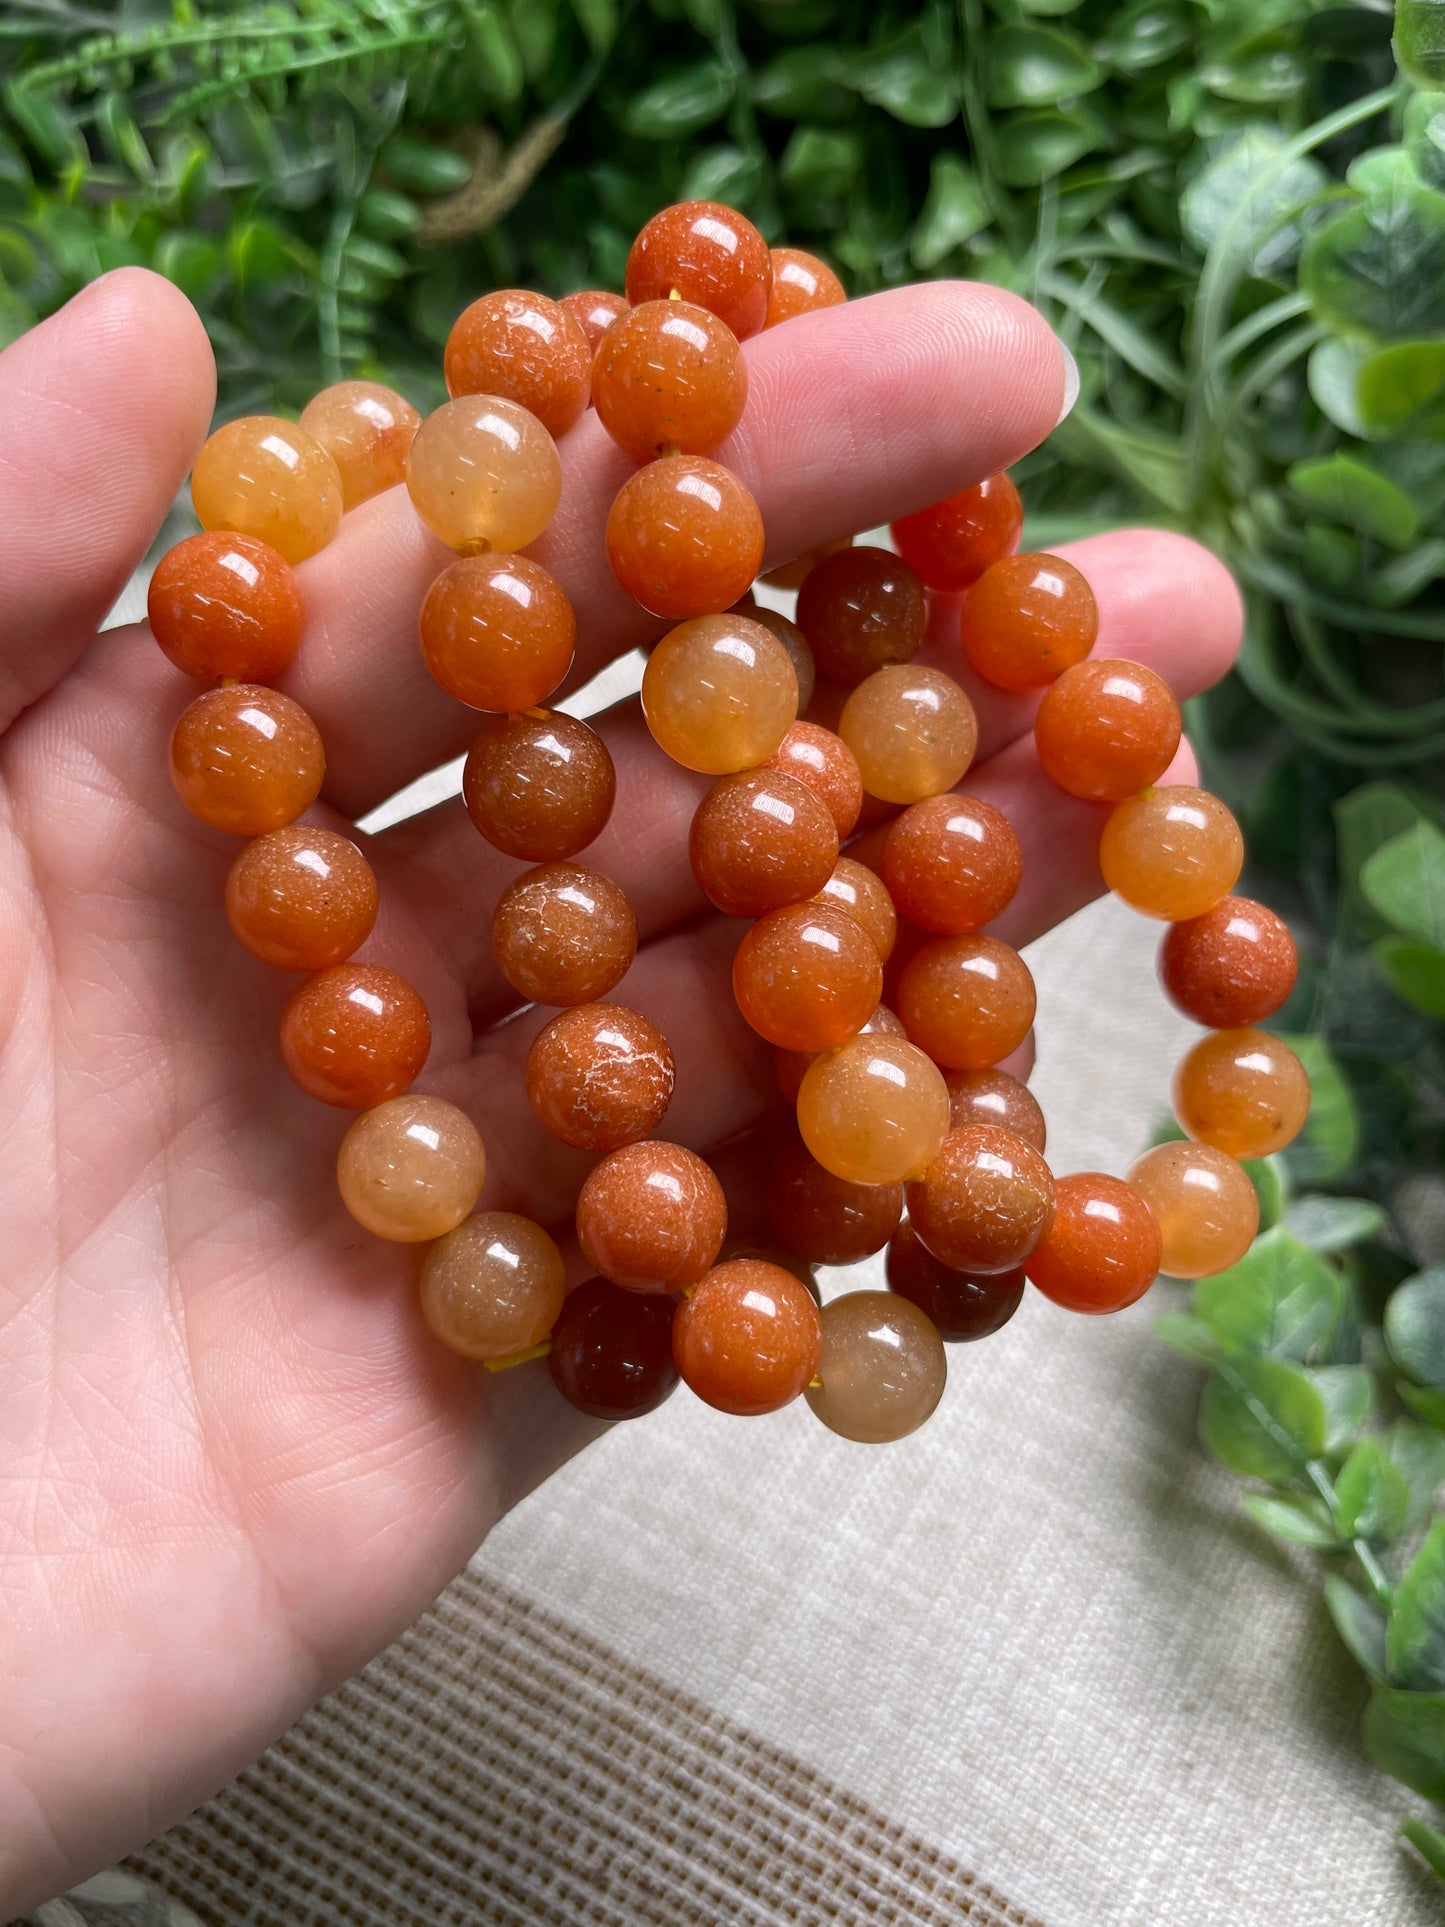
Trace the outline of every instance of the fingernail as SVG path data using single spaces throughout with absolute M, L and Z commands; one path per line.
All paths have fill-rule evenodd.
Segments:
M 1060 339 L 1059 348 L 1064 368 L 1064 389 L 1062 407 L 1055 427 L 1067 418 L 1076 404 L 1080 391 L 1081 381 L 1079 368 L 1075 357 L 1067 345 Z

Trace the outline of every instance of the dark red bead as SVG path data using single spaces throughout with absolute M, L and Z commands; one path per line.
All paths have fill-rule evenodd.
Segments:
M 886 1265 L 889 1288 L 918 1306 L 930 1318 L 945 1341 L 973 1341 L 993 1334 L 1012 1318 L 1022 1299 L 1026 1279 L 1022 1267 L 989 1277 L 951 1270 L 928 1252 L 908 1222 L 903 1223 L 889 1243 Z
M 658 1407 L 679 1382 L 670 1338 L 677 1301 L 670 1295 L 638 1294 L 595 1276 L 568 1294 L 552 1332 L 548 1366 L 557 1388 L 573 1407 L 599 1419 L 618 1420 L 640 1416 Z

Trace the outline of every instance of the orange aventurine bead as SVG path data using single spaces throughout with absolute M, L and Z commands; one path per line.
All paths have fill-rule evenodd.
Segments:
M 733 988 L 743 1017 L 760 1036 L 783 1049 L 821 1052 L 858 1031 L 878 1005 L 882 986 L 882 968 L 874 941 L 850 916 L 829 906 L 807 903 L 776 910 L 753 925 L 740 942 L 733 964 Z
M 801 783 L 774 770 L 756 768 L 719 778 L 696 808 L 689 835 L 689 855 L 694 877 L 714 905 L 726 915 L 755 918 L 780 907 L 808 899 L 826 885 L 837 857 L 838 839 L 831 815 L 822 801 Z
M 946 1074 L 952 1125 L 989 1124 L 1014 1132 L 1042 1154 L 1046 1150 L 1047 1130 L 1043 1111 L 1026 1084 L 995 1067 L 951 1071 Z
M 796 719 L 797 679 L 785 648 L 770 631 L 750 618 L 729 614 L 697 617 L 667 632 L 648 657 L 641 688 L 641 704 L 649 730 L 663 752 L 683 766 L 705 774 L 725 775 L 760 765 L 776 751 Z
M 579 324 L 594 355 L 602 337 L 613 322 L 628 311 L 628 304 L 624 297 L 608 291 L 596 290 L 583 290 L 562 297 L 560 305 L 569 312 Z
M 475 827 L 502 853 L 532 863 L 564 860 L 577 854 L 599 836 L 611 816 L 616 790 L 614 762 L 602 738 L 584 723 L 559 711 L 498 716 L 488 724 L 467 755 L 463 773 L 463 800 Z
M 1034 1149 L 1012 1133 L 989 1126 L 973 1125 L 952 1129 L 922 1178 L 906 1186 L 907 1209 L 915 1233 L 934 1257 L 953 1270 L 988 1275 L 1011 1271 L 1022 1264 L 1048 1230 L 1054 1214 L 1054 1183 L 1047 1164 Z
M 968 589 L 991 565 L 1011 555 L 1021 535 L 1024 511 L 1016 488 L 1007 475 L 1001 473 L 894 523 L 891 531 L 900 554 L 929 589 L 954 593 Z
M 907 806 L 953 788 L 971 764 L 977 744 L 977 724 L 973 707 L 963 689 L 950 677 L 918 664 L 881 668 L 852 691 L 839 719 L 838 732 L 856 759 L 865 791 L 883 801 Z
M 233 420 L 212 433 L 197 455 L 191 478 L 192 504 L 203 529 L 246 534 L 266 542 L 294 565 L 321 550 L 337 532 L 343 508 L 342 482 L 334 458 L 304 429 L 279 417 L 259 416 Z
M 626 311 L 609 330 L 597 350 L 592 380 L 594 407 L 607 433 L 636 461 L 645 463 L 665 453 L 708 455 L 731 433 L 741 418 L 747 395 L 747 370 L 734 335 L 716 316 L 687 302 L 652 301 Z
M 1029 553 L 1005 558 L 989 566 L 968 591 L 959 616 L 962 647 L 976 673 L 995 686 L 1016 691 L 1042 688 L 1090 653 L 1097 635 L 1098 614 L 1094 596 L 1082 574 L 1068 562 L 1050 554 Z
M 920 1175 L 936 1154 L 951 1126 L 949 1094 L 940 1071 L 923 1052 L 904 1038 L 865 1033 L 817 1056 L 803 1077 L 797 1100 L 797 1120 L 801 1135 L 813 1157 L 834 1176 L 862 1185 L 892 1185 Z
M 415 989 L 396 973 L 380 966 L 353 962 L 333 966 L 308 979 L 292 994 L 281 1015 L 280 1040 L 283 1059 L 292 1076 L 310 1095 L 339 1108 L 368 1109 L 404 1091 L 421 1071 L 430 1049 L 431 1033 L 426 1007 Z
M 909 1038 L 939 1064 L 950 1069 L 982 1069 L 999 1063 L 1024 1041 L 1034 1021 L 1037 994 L 1029 968 L 1013 948 L 991 937 L 976 934 L 936 940 L 922 946 L 908 962 L 899 981 L 896 1004 Z
M 738 1259 L 713 1267 L 678 1309 L 673 1324 L 674 1357 L 681 1376 L 697 1396 L 715 1408 L 739 1416 L 754 1416 L 777 1410 L 797 1397 L 816 1374 L 822 1347 L 821 1315 L 811 1295 L 791 1272 L 762 1260 Z
M 449 396 L 502 396 L 534 415 L 550 436 L 559 437 L 582 415 L 588 405 L 592 367 L 592 350 L 579 319 L 564 306 L 543 295 L 516 289 L 493 291 L 470 304 L 453 324 L 444 349 L 444 374 Z
M 599 1160 L 584 1183 L 577 1201 L 576 1230 L 584 1255 L 598 1273 L 626 1289 L 647 1292 L 669 1292 L 697 1282 L 715 1261 L 726 1231 L 727 1211 L 723 1191 L 710 1167 L 692 1151 L 665 1141 L 652 1140 L 626 1145 Z
M 1293 938 L 1283 920 L 1260 902 L 1229 895 L 1199 917 L 1173 924 L 1162 939 L 1158 961 L 1159 976 L 1166 992 L 1178 1008 L 1202 1024 L 1221 1029 L 1255 1025 L 1275 1013 L 1288 998 L 1297 977 L 1297 955 Z
M 1259 1197 L 1246 1172 L 1236 1159 L 1206 1143 L 1173 1141 L 1156 1146 L 1139 1159 L 1128 1174 L 1128 1181 L 1147 1202 L 1159 1225 L 1162 1237 L 1161 1269 L 1173 1277 L 1189 1279 L 1215 1275 L 1238 1262 L 1250 1247 L 1259 1225 Z
M 299 580 L 286 560 L 271 546 L 248 536 L 220 532 L 199 534 L 181 541 L 160 560 L 149 586 L 147 612 L 153 635 L 164 653 L 180 670 L 206 684 L 226 678 L 244 682 L 267 681 L 280 673 L 293 658 L 302 638 L 306 610 Z
M 625 288 L 630 304 L 677 297 L 706 309 L 724 321 L 740 341 L 757 332 L 764 326 L 771 296 L 772 270 L 769 248 L 752 222 L 723 204 L 701 200 L 672 205 L 651 218 L 634 240 L 626 265 Z
M 561 466 L 555 443 L 540 422 L 527 410 L 502 396 L 461 396 L 443 405 L 422 421 L 409 450 L 406 478 L 408 492 L 419 517 L 444 544 L 466 555 L 493 549 L 512 552 L 531 544 L 549 524 L 561 494 Z
M 1182 1060 L 1174 1080 L 1174 1109 L 1180 1125 L 1192 1137 L 1238 1158 L 1258 1159 L 1279 1151 L 1296 1137 L 1307 1119 L 1311 1098 L 1309 1078 L 1298 1056 L 1277 1037 L 1253 1027 L 1216 1031 L 1200 1039 Z
M 771 248 L 772 287 L 764 327 L 771 328 L 799 314 L 830 306 L 843 304 L 847 298 L 845 289 L 835 272 L 817 256 L 793 247 Z
M 946 1342 L 971 1342 L 993 1334 L 1009 1321 L 1021 1302 L 1026 1281 L 1022 1267 L 997 1274 L 979 1276 L 950 1269 L 934 1257 L 923 1244 L 910 1223 L 901 1225 L 889 1244 L 886 1264 L 889 1289 L 917 1305 L 930 1319 Z
M 755 578 L 763 553 L 763 525 L 755 500 L 740 480 L 722 465 L 700 456 L 676 455 L 650 462 L 627 481 L 614 500 L 607 519 L 605 538 L 610 566 L 622 589 L 650 613 L 675 621 L 730 609 Z
M 640 1012 L 611 1003 L 591 1003 L 564 1010 L 540 1031 L 529 1050 L 525 1074 L 528 1099 L 539 1121 L 556 1139 L 579 1150 L 604 1154 L 650 1135 L 661 1122 L 670 1105 L 675 1085 L 675 1059 L 664 1033 Z
M 196 698 L 179 717 L 171 740 L 169 758 L 173 785 L 188 810 L 212 827 L 248 837 L 289 825 L 316 800 L 326 769 L 321 739 L 311 718 L 296 702 L 265 686 L 244 684 L 211 690 Z
M 887 964 L 895 946 L 898 930 L 898 919 L 892 897 L 880 876 L 866 865 L 847 857 L 840 857 L 827 880 L 811 900 L 841 909 L 861 925 L 872 938 L 882 963 Z
M 819 1053 L 774 1049 L 775 1080 L 780 1093 L 788 1104 L 795 1106 L 803 1078 Z M 880 1003 L 868 1020 L 855 1035 L 862 1036 L 887 1036 L 902 1039 L 906 1036 L 901 1022 L 887 1006 Z
M 1178 748 L 1182 728 L 1179 707 L 1167 683 L 1148 668 L 1122 659 L 1085 660 L 1064 671 L 1044 694 L 1035 721 L 1035 742 L 1040 764 L 1056 784 L 1070 794 L 1094 801 L 1119 801 L 1155 783 L 1168 768 Z
M 300 424 L 332 455 L 341 478 L 343 506 L 347 511 L 383 491 L 404 483 L 408 450 L 422 419 L 416 408 L 395 390 L 375 382 L 351 379 L 328 386 L 310 401 L 300 416 Z
M 501 895 L 494 910 L 492 926 L 494 953 L 501 973 L 520 996 L 534 1003 L 568 1006 L 592 1003 L 608 996 L 629 970 L 637 947 L 637 922 L 625 893 L 605 875 L 562 862 L 536 866 L 515 879 Z
M 1015 895 L 1022 873 L 1022 853 L 1014 830 L 1000 811 L 980 799 L 954 793 L 925 800 L 906 809 L 890 827 L 880 860 L 880 871 L 899 914 L 919 929 L 938 935 L 960 935 L 978 930 L 998 916 Z
M 1099 864 L 1107 887 L 1139 913 L 1167 921 L 1198 918 L 1230 892 L 1242 869 L 1245 848 L 1239 826 L 1226 805 L 1206 791 L 1189 785 L 1147 790 L 1118 804 L 1106 820 L 1100 842 Z
M 795 721 L 763 766 L 787 773 L 814 791 L 831 811 L 840 840 L 851 833 L 861 812 L 863 792 L 857 761 L 850 749 L 835 732 L 809 722 Z
M 548 1336 L 562 1309 L 566 1293 L 565 1266 L 555 1242 L 537 1223 L 516 1213 L 489 1211 L 467 1219 L 429 1248 L 420 1271 L 420 1306 L 427 1325 L 441 1342 L 465 1357 L 485 1361 L 512 1357 L 530 1350 Z
M 849 1265 L 882 1249 L 897 1228 L 903 1209 L 902 1183 L 858 1183 L 839 1177 L 820 1164 L 801 1141 L 792 1137 L 769 1161 L 765 1192 L 767 1213 L 774 1233 L 790 1253 L 807 1264 Z
M 1056 1179 L 1054 1213 L 1051 1227 L 1024 1261 L 1025 1274 L 1042 1294 L 1067 1310 L 1100 1315 L 1120 1310 L 1141 1298 L 1159 1273 L 1162 1251 L 1161 1231 L 1145 1199 L 1127 1183 L 1102 1173 L 1079 1173 Z
M 232 929 L 242 944 L 262 961 L 285 970 L 316 971 L 341 962 L 362 945 L 375 923 L 378 905 L 377 880 L 366 857 L 349 838 L 320 827 L 299 825 L 271 831 L 248 844 L 233 862 L 225 887 L 225 910 Z
M 337 1170 L 341 1198 L 355 1220 L 373 1234 L 396 1242 L 419 1243 L 443 1236 L 465 1220 L 477 1205 L 486 1176 L 486 1157 L 482 1140 L 468 1117 L 455 1106 L 437 1097 L 408 1092 L 364 1113 L 349 1128 L 339 1149 Z
M 810 1409 L 831 1432 L 853 1441 L 872 1444 L 898 1441 L 916 1431 L 936 1409 L 945 1387 L 947 1368 L 943 1345 L 937 1328 L 915 1304 L 890 1292 L 861 1290 L 834 1299 L 822 1309 L 823 1343 L 817 1375 L 822 1382 L 804 1391 Z
M 798 595 L 797 622 L 811 650 L 818 672 L 831 680 L 853 687 L 881 668 L 910 661 L 922 646 L 927 626 L 927 609 L 922 586 L 914 572 L 892 552 L 871 546 L 849 547 L 819 561 L 806 577 Z
M 508 554 L 485 554 L 459 558 L 435 577 L 421 609 L 419 631 L 422 654 L 429 672 L 447 693 L 474 708 L 499 712 L 521 711 L 536 706 L 557 687 L 573 663 L 577 624 L 568 597 L 548 571 L 525 557 Z

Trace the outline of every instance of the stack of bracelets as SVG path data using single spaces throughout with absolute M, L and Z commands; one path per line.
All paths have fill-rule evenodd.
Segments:
M 1297 963 L 1288 930 L 1268 908 L 1235 895 L 1243 838 L 1228 808 L 1197 787 L 1157 787 L 1181 740 L 1175 697 L 1148 667 L 1091 656 L 1098 620 L 1090 585 L 1064 558 L 1016 553 L 1023 513 L 1003 474 L 895 523 L 896 551 L 839 540 L 769 578 L 799 592 L 795 623 L 752 601 L 765 543 L 759 508 L 739 478 L 711 458 L 745 410 L 745 337 L 845 297 L 831 270 L 715 203 L 688 203 L 657 214 L 631 248 L 625 295 L 490 293 L 460 315 L 444 351 L 449 401 L 424 420 L 391 389 L 358 380 L 327 388 L 294 422 L 254 416 L 220 427 L 196 458 L 191 492 L 202 529 L 163 558 L 149 591 L 150 626 L 169 659 L 207 687 L 177 721 L 170 764 L 181 801 L 206 824 L 248 838 L 229 871 L 225 908 L 236 937 L 266 965 L 305 974 L 280 1017 L 280 1056 L 305 1092 L 358 1115 L 339 1145 L 339 1193 L 358 1224 L 382 1238 L 421 1246 L 420 1309 L 439 1341 L 494 1368 L 546 1354 L 557 1388 L 582 1411 L 615 1419 L 654 1409 L 681 1379 L 714 1408 L 751 1416 L 804 1397 L 826 1427 L 860 1442 L 903 1438 L 934 1411 L 945 1383 L 945 1345 L 997 1331 L 1018 1307 L 1026 1280 L 1061 1307 L 1100 1314 L 1134 1303 L 1161 1271 L 1192 1279 L 1233 1265 L 1257 1231 L 1257 1194 L 1240 1162 L 1279 1150 L 1302 1128 L 1310 1092 L 1300 1061 L 1260 1024 L 1289 995 Z M 559 1009 L 529 1050 L 526 1093 L 547 1132 L 596 1158 L 576 1200 L 575 1235 L 591 1277 L 569 1292 L 558 1242 L 528 1217 L 478 1210 L 487 1164 L 479 1131 L 452 1103 L 409 1091 L 429 1056 L 428 1010 L 404 977 L 354 957 L 377 917 L 377 880 L 355 842 L 300 820 L 322 788 L 324 747 L 306 711 L 270 686 L 300 645 L 306 610 L 294 566 L 331 540 L 347 508 L 403 482 L 421 521 L 455 553 L 420 611 L 420 649 L 439 686 L 489 719 L 465 762 L 464 803 L 479 833 L 522 868 L 497 901 L 491 928 L 497 967 L 521 1000 Z M 713 905 L 749 923 L 736 949 L 732 985 L 743 1018 L 769 1044 L 798 1128 L 765 1183 L 777 1247 L 727 1248 L 724 1190 L 703 1158 L 658 1136 L 674 1092 L 674 1053 L 654 1022 L 610 998 L 633 963 L 638 927 L 624 892 L 578 859 L 610 819 L 616 780 L 608 748 L 586 723 L 540 706 L 569 672 L 577 625 L 562 587 L 523 551 L 548 526 L 563 487 L 556 442 L 589 406 L 638 467 L 612 502 L 605 545 L 617 582 L 668 629 L 650 652 L 640 691 L 647 728 L 664 754 L 713 780 L 690 824 L 690 864 Z M 1149 1150 L 1128 1176 L 1050 1173 L 1042 1112 L 1024 1084 L 998 1068 L 1030 1036 L 1036 991 L 1018 952 L 985 932 L 1019 887 L 1021 846 L 1001 811 L 956 789 L 977 744 L 974 708 L 958 681 L 914 662 L 928 622 L 927 590 L 962 597 L 959 647 L 976 675 L 1002 691 L 1043 692 L 1033 731 L 1041 769 L 1068 794 L 1110 806 L 1099 850 L 1104 883 L 1131 907 L 1166 924 L 1159 975 L 1174 1003 L 1210 1029 L 1179 1065 L 1173 1101 L 1187 1139 Z M 812 1267 L 857 1261 L 887 1246 L 888 1289 L 818 1300 Z M 891 824 L 842 857 L 867 795 L 890 807 Z M 835 687 L 834 728 L 803 720 L 817 675 Z

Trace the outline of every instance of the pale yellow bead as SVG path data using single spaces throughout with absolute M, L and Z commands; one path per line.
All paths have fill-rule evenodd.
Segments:
M 406 470 L 407 488 L 419 517 L 445 544 L 461 553 L 478 553 L 489 548 L 510 552 L 526 547 L 548 527 L 561 495 L 561 467 L 555 443 L 537 419 L 515 403 L 496 396 L 466 395 L 444 404 L 422 422 L 411 443 Z

